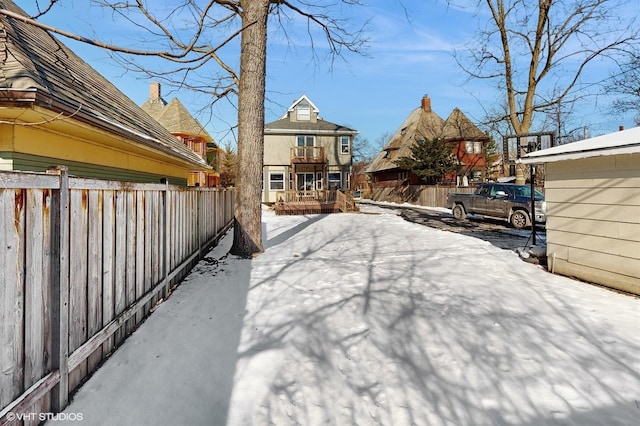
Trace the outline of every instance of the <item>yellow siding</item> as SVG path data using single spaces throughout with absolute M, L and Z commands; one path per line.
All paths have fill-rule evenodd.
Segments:
M 0 125 L 0 152 L 14 153 L 15 157 L 49 158 L 55 160 L 60 160 L 60 164 L 83 164 L 112 169 L 129 170 L 136 173 L 145 173 L 155 176 L 164 176 L 186 182 L 189 172 L 197 166 L 173 155 L 117 137 L 107 132 L 92 128 L 71 119 L 52 121 L 42 125 Z M 6 159 L 2 161 L 1 167 L 9 167 Z M 24 115 L 36 113 L 29 110 Z M 3 115 L 9 111 L 3 110 Z
M 640 154 L 635 154 L 548 163 L 546 167 L 545 193 L 547 201 L 547 252 L 551 268 L 556 272 L 616 288 L 640 294 Z

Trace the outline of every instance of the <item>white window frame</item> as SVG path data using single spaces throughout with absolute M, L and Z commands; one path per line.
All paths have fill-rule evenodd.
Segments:
M 482 154 L 482 142 L 478 141 L 466 141 L 465 144 L 465 150 L 467 154 Z
M 342 185 L 342 172 L 340 171 L 331 171 L 327 172 L 327 185 L 328 189 L 335 189 L 333 188 L 332 187 L 332 181 L 333 183 L 337 182 L 339 184 L 336 186 L 341 187 Z M 333 179 L 331 179 L 331 175 L 339 175 L 339 180 Z
M 315 146 L 315 135 L 297 135 L 296 138 L 296 146 L 300 147 Z M 308 144 L 309 140 L 311 141 L 311 145 Z
M 311 117 L 311 106 L 309 105 L 299 105 L 296 110 L 296 120 L 301 121 L 310 121 Z
M 284 191 L 285 189 L 285 173 L 283 172 L 269 172 L 269 190 L 272 191 Z M 281 175 L 281 179 L 274 179 L 274 176 L 278 176 L 276 175 Z M 279 184 L 280 188 L 278 188 L 274 187 L 274 184 Z
M 465 152 L 468 154 L 472 154 L 474 150 L 473 143 L 474 142 L 466 141 L 465 144 Z
M 310 191 L 315 189 L 315 174 L 312 172 L 296 172 L 296 190 L 301 191 Z M 310 181 L 307 177 L 311 176 Z
M 474 143 L 474 154 L 482 154 L 482 150 L 483 146 L 482 142 L 478 141 Z
M 341 136 L 340 145 L 340 150 L 341 154 L 349 154 L 350 152 L 350 137 L 348 136 Z

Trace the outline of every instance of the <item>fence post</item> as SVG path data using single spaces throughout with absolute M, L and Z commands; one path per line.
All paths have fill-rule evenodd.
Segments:
M 54 192 L 52 201 L 54 205 L 52 213 L 52 236 L 51 271 L 52 275 L 51 284 L 51 303 L 52 309 L 51 314 L 52 352 L 52 369 L 59 371 L 59 382 L 52 392 L 52 408 L 55 413 L 64 409 L 68 402 L 69 389 L 68 376 L 68 368 L 69 288 L 69 181 L 68 170 L 66 166 L 55 166 L 48 169 L 46 173 L 59 175 L 59 187 L 57 197 Z
M 163 217 L 164 225 L 164 244 L 161 246 L 164 253 L 163 260 L 164 264 L 163 281 L 164 290 L 163 291 L 165 299 L 168 296 L 170 287 L 170 283 L 168 278 L 170 273 L 170 258 L 169 260 L 170 252 L 170 218 L 169 214 L 170 210 L 170 204 L 169 185 L 168 181 L 165 181 L 164 196 L 164 219 Z

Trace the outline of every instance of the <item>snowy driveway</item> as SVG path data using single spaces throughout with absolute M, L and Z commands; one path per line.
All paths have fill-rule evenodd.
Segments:
M 521 261 L 515 253 L 497 248 L 486 241 L 409 223 L 394 215 L 343 214 L 308 216 L 276 216 L 264 211 L 266 252 L 250 261 L 223 255 L 231 237 L 209 255 L 219 262 L 204 262 L 84 386 L 67 412 L 83 412 L 85 424 L 294 425 L 640 425 L 640 299 L 549 274 L 541 268 Z

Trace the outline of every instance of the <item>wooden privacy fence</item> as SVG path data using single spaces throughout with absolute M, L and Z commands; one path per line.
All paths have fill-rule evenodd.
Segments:
M 409 203 L 421 206 L 434 207 L 446 207 L 447 198 L 447 194 L 451 192 L 473 193 L 477 187 L 461 187 L 433 185 L 405 185 L 398 187 L 378 188 L 373 191 L 371 198 L 375 201 L 382 201 L 398 203 Z
M 69 395 L 128 334 L 134 330 L 159 300 L 167 296 L 172 286 L 181 280 L 206 252 L 226 231 L 233 221 L 234 190 L 219 190 L 212 188 L 186 188 L 162 184 L 140 184 L 69 178 L 65 168 L 56 168 L 47 173 L 0 172 L 0 384 L 0 424 L 38 424 L 49 413 L 56 413 L 67 405 Z

